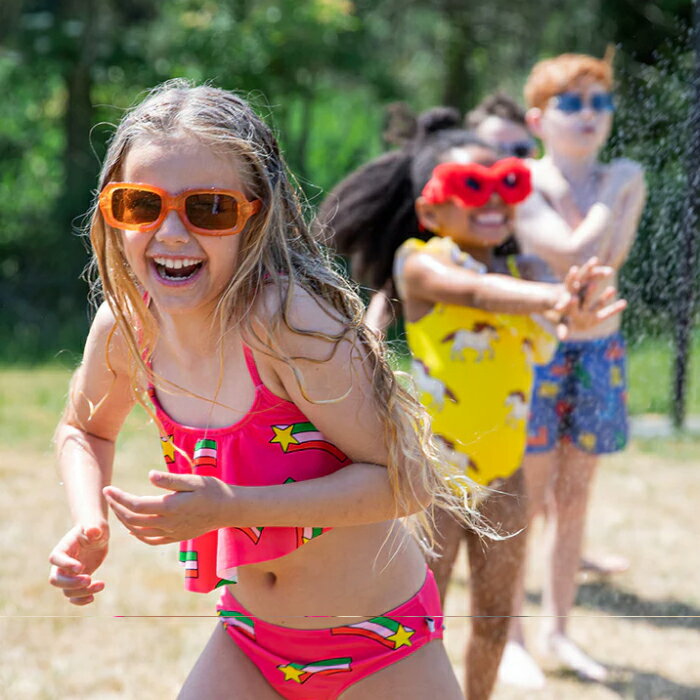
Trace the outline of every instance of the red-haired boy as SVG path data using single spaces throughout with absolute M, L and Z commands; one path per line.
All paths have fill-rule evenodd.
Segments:
M 551 365 L 538 368 L 532 402 L 527 453 L 524 464 L 531 515 L 547 507 L 546 560 L 543 590 L 544 649 L 568 668 L 589 679 L 604 680 L 607 671 L 568 638 L 567 619 L 574 601 L 589 490 L 599 456 L 624 449 L 627 439 L 625 348 L 617 316 L 562 343 Z M 544 157 L 531 163 L 535 193 L 519 208 L 516 229 L 521 250 L 544 259 L 559 278 L 573 265 L 581 264 L 592 256 L 617 270 L 624 262 L 633 243 L 646 196 L 643 172 L 639 164 L 621 158 L 604 165 L 598 155 L 610 134 L 614 110 L 612 67 L 608 61 L 577 54 L 565 54 L 535 64 L 525 85 L 528 124 L 532 133 L 543 141 Z M 510 641 L 501 668 L 501 679 L 533 686 L 541 685 L 544 677 L 525 650 L 521 620 L 513 618 Z

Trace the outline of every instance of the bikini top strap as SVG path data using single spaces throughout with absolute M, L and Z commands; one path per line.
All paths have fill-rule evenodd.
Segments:
M 256 365 L 252 351 L 249 346 L 244 344 L 243 348 L 247 369 L 256 388 L 262 386 L 263 384 Z

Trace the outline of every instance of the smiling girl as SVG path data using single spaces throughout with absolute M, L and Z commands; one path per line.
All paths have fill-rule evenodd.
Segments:
M 272 133 L 244 101 L 231 92 L 177 81 L 161 86 L 123 118 L 109 146 L 89 231 L 104 302 L 97 312 L 57 435 L 58 459 L 74 523 L 52 551 L 50 581 L 75 605 L 91 604 L 106 584 L 94 576 L 109 550 L 108 507 L 137 539 L 153 547 L 178 541 L 188 589 L 199 593 L 221 588 L 220 621 L 181 691 L 181 698 L 329 699 L 459 697 L 459 688 L 443 646 L 439 593 L 416 540 L 397 518 L 416 513 L 426 526 L 425 507 L 434 502 L 465 518 L 458 499 L 440 478 L 423 408 L 397 383 L 375 339 L 362 323 L 362 303 L 330 265 L 326 254 L 310 234 Z M 150 471 L 150 482 L 164 492 L 159 496 L 138 496 L 111 485 L 115 442 L 126 416 L 138 399 L 148 408 L 158 426 L 167 471 Z

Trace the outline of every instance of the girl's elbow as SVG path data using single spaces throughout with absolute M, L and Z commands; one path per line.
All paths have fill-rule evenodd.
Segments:
M 401 512 L 401 517 L 405 517 L 416 514 L 429 508 L 432 503 L 433 499 L 432 493 L 428 489 L 422 485 L 412 485 L 408 493 L 399 505 L 399 509 Z

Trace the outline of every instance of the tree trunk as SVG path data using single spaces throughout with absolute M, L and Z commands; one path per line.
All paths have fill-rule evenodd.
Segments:
M 675 329 L 676 354 L 674 372 L 672 416 L 674 425 L 678 430 L 684 426 L 686 411 L 687 383 L 696 295 L 696 282 L 698 255 L 698 228 L 700 224 L 700 0 L 693 0 L 693 11 L 692 47 L 694 56 L 691 102 L 687 133 L 689 140 L 686 159 L 687 181 L 687 204 L 685 208 L 683 227 L 679 243 L 679 254 L 680 258 L 677 303 L 677 321 Z
M 66 110 L 64 117 L 65 140 L 64 161 L 65 174 L 64 183 L 64 192 L 59 202 L 59 214 L 65 225 L 70 226 L 72 221 L 87 210 L 90 202 L 90 193 L 95 186 L 98 164 L 90 146 L 90 132 L 93 121 L 93 107 L 91 101 L 92 80 L 91 75 L 91 66 L 95 57 L 98 39 L 95 24 L 97 5 L 88 0 L 74 0 L 70 5 L 70 19 L 82 21 L 82 31 L 76 39 L 70 60 L 66 65 L 63 77 L 67 92 Z

